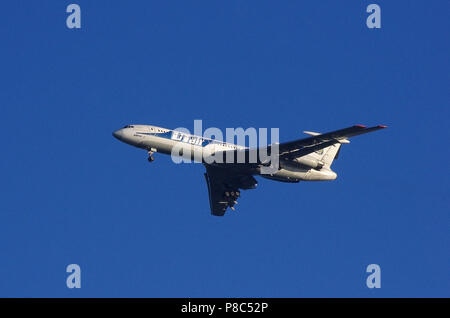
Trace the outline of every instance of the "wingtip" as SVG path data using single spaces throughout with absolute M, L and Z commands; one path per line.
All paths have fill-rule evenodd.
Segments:
M 365 129 L 366 127 L 365 125 L 357 124 L 359 125 L 354 125 L 354 127 L 363 128 Z M 383 125 L 378 125 L 375 127 L 380 128 L 386 128 L 389 126 Z

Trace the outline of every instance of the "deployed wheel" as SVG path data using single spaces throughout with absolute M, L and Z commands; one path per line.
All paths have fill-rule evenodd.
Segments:
M 153 155 L 155 151 L 152 151 L 157 149 L 152 149 L 148 151 L 148 162 L 153 162 L 154 160 L 154 159 Z

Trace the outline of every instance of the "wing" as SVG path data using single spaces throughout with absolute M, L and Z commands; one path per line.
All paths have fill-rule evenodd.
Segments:
M 293 158 L 303 156 L 316 151 L 330 146 L 337 143 L 345 142 L 345 139 L 355 136 L 386 128 L 386 126 L 380 125 L 367 128 L 362 125 L 356 125 L 350 127 L 314 136 L 289 142 L 279 144 L 279 151 L 280 157 L 287 158 Z
M 228 207 L 234 210 L 234 205 L 237 204 L 237 200 L 240 196 L 240 189 L 254 189 L 257 185 L 257 181 L 252 175 L 232 168 L 220 167 L 214 167 L 209 165 L 205 165 L 206 169 L 205 178 L 207 183 L 211 212 L 212 215 L 220 216 L 224 215 Z
M 278 144 L 278 153 L 280 158 L 287 159 L 298 158 L 338 143 L 348 143 L 347 137 L 348 138 L 367 133 L 386 128 L 388 126 L 379 125 L 368 128 L 362 125 L 355 125 L 350 127 L 322 134 L 315 134 L 311 137 Z M 248 167 L 252 167 L 249 163 L 253 151 L 254 155 L 253 158 L 258 158 L 257 162 L 253 165 L 265 164 L 267 159 L 260 158 L 260 153 L 266 153 L 269 157 L 273 150 L 273 145 L 268 145 L 270 146 L 259 148 L 254 148 L 242 150 L 233 150 L 235 158 L 239 152 L 243 153 L 244 162 Z M 223 162 L 225 162 L 226 154 L 229 151 L 223 151 L 222 154 Z

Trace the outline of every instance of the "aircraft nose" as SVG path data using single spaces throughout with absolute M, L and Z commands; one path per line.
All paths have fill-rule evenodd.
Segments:
M 123 136 L 123 129 L 118 129 L 120 130 L 117 130 L 113 132 L 113 136 L 118 139 L 121 140 Z

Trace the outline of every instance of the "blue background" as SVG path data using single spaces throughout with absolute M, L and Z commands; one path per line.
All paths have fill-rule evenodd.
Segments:
M 71 1 L 10 1 L 2 3 L 0 64 L 1 149 L 0 170 L 0 296 L 117 297 L 385 297 L 450 296 L 448 127 L 449 109 L 449 1 L 376 1 L 382 9 L 382 29 L 366 28 L 366 7 L 373 1 L 80 1 L 83 28 L 74 31 L 66 28 L 66 7 Z M 168 156 L 157 155 L 154 164 L 148 164 L 145 152 L 116 141 L 111 131 L 131 123 L 153 124 L 168 128 L 185 127 L 193 130 L 193 119 L 203 119 L 203 127 L 279 127 L 281 142 L 303 137 L 302 129 L 324 132 L 356 124 L 387 124 L 386 130 L 354 138 L 350 145 L 344 145 L 340 157 L 332 166 L 339 176 L 335 182 L 286 184 L 261 179 L 257 190 L 243 192 L 236 214 L 230 211 L 222 218 L 210 216 L 203 166 L 199 164 L 175 165 Z M 66 265 L 78 263 L 82 270 L 82 289 L 74 290 L 66 288 Z M 366 265 L 380 264 L 382 272 L 382 289 L 366 288 Z

